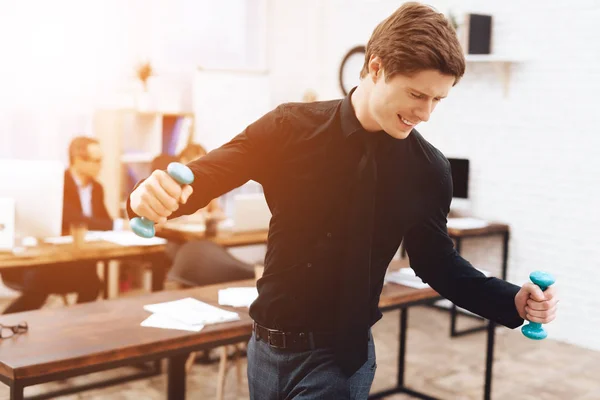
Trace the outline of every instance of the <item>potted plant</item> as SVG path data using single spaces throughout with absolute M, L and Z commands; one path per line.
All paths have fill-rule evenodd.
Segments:
M 149 102 L 150 102 L 148 90 L 148 82 L 149 78 L 153 75 L 153 69 L 151 64 L 148 60 L 139 64 L 136 69 L 136 76 L 142 84 L 143 91 L 138 95 L 137 102 L 137 108 L 141 111 L 146 111 L 149 107 Z
M 149 61 L 145 61 L 138 66 L 136 70 L 136 74 L 138 78 L 141 82 L 145 91 L 147 91 L 147 86 L 148 80 L 153 73 L 153 69 L 151 64 Z

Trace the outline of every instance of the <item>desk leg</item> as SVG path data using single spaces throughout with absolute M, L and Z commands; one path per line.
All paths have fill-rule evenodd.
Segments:
M 182 354 L 169 358 L 168 363 L 168 382 L 167 387 L 168 389 L 167 400 L 181 400 L 185 399 L 186 391 L 186 375 L 185 364 L 189 355 L 187 354 Z
M 24 386 L 19 383 L 15 382 L 13 382 L 13 383 L 10 387 L 10 399 L 13 400 L 23 400 L 24 398 Z
M 494 354 L 495 336 L 495 331 L 496 323 L 493 321 L 489 321 L 488 325 L 487 346 L 486 364 L 485 377 L 484 396 L 484 400 L 491 400 L 491 387 L 492 383 L 493 363 Z
M 506 231 L 503 236 L 503 251 L 502 272 L 502 279 L 506 281 L 507 275 L 508 252 L 509 238 L 509 233 L 510 232 Z
M 406 341 L 407 319 L 407 315 L 408 311 L 407 308 L 400 308 L 399 331 L 399 351 L 398 356 L 397 387 L 404 387 L 405 356 L 406 350 Z
M 151 263 L 152 273 L 152 292 L 161 291 L 164 289 L 164 284 L 169 263 L 168 257 L 164 254 L 157 257 L 153 259 Z
M 456 327 L 457 319 L 457 309 L 456 305 L 452 302 L 450 313 L 450 336 L 455 338 L 458 334 L 457 333 Z M 461 254 L 462 241 L 463 240 L 459 237 L 455 239 L 456 243 L 455 248 L 459 255 Z
M 109 260 L 104 260 L 103 262 L 102 260 L 103 268 L 103 297 L 105 300 L 109 298 L 109 289 L 110 277 Z
M 399 329 L 399 344 L 397 385 L 393 388 L 370 394 L 368 398 L 370 400 L 387 398 L 393 394 L 402 393 L 408 394 L 409 396 L 425 400 L 439 400 L 436 398 L 428 395 L 411 389 L 404 386 L 405 356 L 406 350 L 407 328 L 407 320 L 408 308 L 405 307 L 400 308 Z

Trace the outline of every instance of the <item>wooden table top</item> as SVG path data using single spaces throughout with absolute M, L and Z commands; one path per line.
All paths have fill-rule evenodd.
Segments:
M 46 309 L 0 316 L 0 324 L 15 324 L 21 321 L 27 321 L 30 331 L 0 341 L 0 374 L 11 380 L 17 378 L 28 378 L 90 366 L 134 358 L 141 355 L 160 354 L 168 351 L 205 345 L 209 347 L 217 343 L 241 341 L 251 336 L 252 322 L 245 308 L 232 309 L 240 314 L 241 321 L 209 325 L 199 332 L 193 332 L 143 327 L 139 324 L 151 314 L 142 308 L 147 304 L 192 297 L 217 305 L 218 289 L 237 286 L 255 286 L 255 280 L 247 280 L 190 289 L 158 292 L 136 297 L 82 304 L 56 309 Z M 417 289 L 394 284 L 386 284 L 383 290 L 380 302 L 381 307 L 399 306 L 421 300 L 437 298 L 438 294 L 431 289 Z
M 487 226 L 479 228 L 452 228 L 448 227 L 448 234 L 452 237 L 458 238 L 463 237 L 467 237 L 484 236 L 499 233 L 505 233 L 509 232 L 509 225 L 501 223 L 491 222 Z
M 24 251 L 19 253 L 5 252 L 0 252 L 0 270 L 33 266 L 88 260 L 97 260 L 116 259 L 125 257 L 145 255 L 151 255 L 165 252 L 165 245 L 133 246 L 125 246 L 110 242 L 99 240 L 85 243 L 82 247 L 77 247 L 72 244 L 52 244 L 42 243 L 33 247 L 27 247 Z
M 87 260 L 107 260 L 140 256 L 151 256 L 165 251 L 165 245 L 126 246 L 101 240 L 87 242 L 81 247 L 77 247 L 72 244 L 50 244 L 42 242 L 36 246 L 28 247 L 22 252 L 18 253 L 6 252 L 0 252 L 0 270 L 5 270 L 13 268 L 19 268 Z M 230 247 L 261 244 L 267 243 L 268 230 L 262 231 L 240 233 L 222 232 L 215 237 L 205 238 L 225 247 Z M 161 228 L 160 235 L 166 239 L 186 240 L 203 239 L 205 234 L 169 228 Z
M 384 285 L 380 298 L 379 305 L 380 308 L 386 308 L 418 302 L 418 301 L 434 299 L 440 296 L 435 290 L 429 287 L 427 288 L 419 289 L 393 283 L 388 283 Z
M 209 325 L 199 332 L 143 327 L 139 324 L 152 314 L 144 310 L 144 305 L 190 297 L 217 305 L 218 288 L 237 286 L 235 282 L 227 285 L 218 285 L 182 290 L 157 292 L 135 297 L 81 304 L 55 309 L 44 309 L 0 316 L 0 323 L 9 325 L 26 321 L 29 327 L 28 332 L 0 340 L 0 374 L 10 379 L 34 377 L 147 355 L 161 353 L 188 347 L 214 343 L 243 340 L 251 336 L 252 322 L 245 309 L 218 306 L 236 312 L 242 317 L 239 321 Z
M 22 253 L 0 252 L 0 270 L 5 270 L 13 268 L 20 268 L 86 260 L 98 260 L 117 259 L 126 257 L 152 255 L 165 252 L 165 245 L 137 246 L 125 246 L 101 240 L 88 242 L 82 247 L 76 247 L 72 244 L 52 244 L 42 243 L 34 247 L 28 247 Z M 183 229 L 178 229 L 174 224 L 158 229 L 156 234 L 166 239 L 189 241 L 190 240 L 207 239 L 225 247 L 230 247 L 262 244 L 266 244 L 268 239 L 268 230 L 249 232 L 219 232 L 217 236 L 208 238 L 201 232 L 187 231 Z M 456 238 L 464 237 L 483 236 L 498 233 L 505 233 L 509 231 L 509 226 L 501 223 L 492 223 L 482 228 L 466 229 L 448 228 L 449 236 Z
M 177 224 L 169 224 L 171 225 L 161 227 L 157 232 L 157 236 L 172 240 L 188 241 L 193 240 L 207 239 L 225 247 L 245 246 L 247 245 L 266 244 L 268 237 L 268 229 L 264 230 L 247 232 L 240 232 L 224 231 L 218 232 L 216 236 L 212 237 L 206 237 L 204 231 L 190 231 L 182 229 L 177 229 Z
M 161 227 L 157 232 L 158 236 L 168 239 L 187 241 L 191 240 L 206 239 L 211 240 L 223 246 L 229 247 L 258 244 L 266 244 L 268 237 L 268 230 L 264 230 L 251 232 L 244 232 L 238 233 L 227 231 L 218 233 L 216 237 L 206 238 L 204 231 L 190 231 L 183 229 L 178 229 L 176 224 L 171 223 L 170 225 Z M 454 228 L 448 227 L 448 232 L 451 237 L 462 237 L 483 236 L 498 233 L 504 233 L 509 231 L 509 225 L 502 223 L 494 222 L 490 222 L 487 226 L 479 228 Z M 181 226 L 185 226 L 184 222 Z

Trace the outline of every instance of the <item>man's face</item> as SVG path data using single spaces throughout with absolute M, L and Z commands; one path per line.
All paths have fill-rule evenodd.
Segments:
M 410 77 L 398 74 L 385 83 L 385 73 L 382 69 L 378 71 L 370 96 L 369 109 L 370 116 L 383 130 L 391 136 L 398 139 L 405 139 L 416 125 L 423 121 L 427 121 L 438 103 L 447 96 L 455 81 L 454 76 L 444 75 L 436 70 L 427 70 L 416 73 Z
M 101 149 L 98 144 L 93 143 L 88 145 L 87 150 L 87 154 L 80 157 L 76 157 L 74 165 L 77 170 L 80 174 L 84 175 L 90 178 L 96 179 L 99 174 L 101 167 L 103 154 Z

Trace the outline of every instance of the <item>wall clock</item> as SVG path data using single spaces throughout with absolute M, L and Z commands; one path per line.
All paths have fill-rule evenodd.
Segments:
M 344 96 L 346 96 L 353 87 L 357 86 L 360 80 L 360 72 L 364 64 L 364 59 L 366 50 L 365 46 L 360 45 L 349 50 L 344 57 L 340 65 L 339 78 L 340 87 Z

